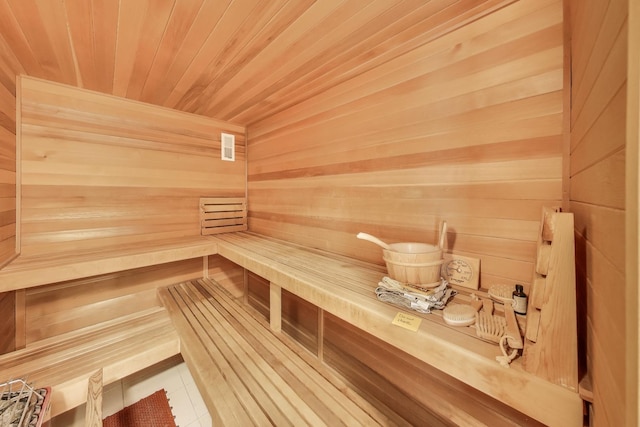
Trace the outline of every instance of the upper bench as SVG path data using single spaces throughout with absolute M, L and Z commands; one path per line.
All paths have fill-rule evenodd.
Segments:
M 520 358 L 513 361 L 510 368 L 503 367 L 494 359 L 499 352 L 496 346 L 482 341 L 458 329 L 445 325 L 441 318 L 433 314 L 425 315 L 415 312 L 409 314 L 423 318 L 416 332 L 393 325 L 392 321 L 401 308 L 378 301 L 374 291 L 379 281 L 386 273 L 384 267 L 258 235 L 250 232 L 236 232 L 209 238 L 217 244 L 218 254 L 264 278 L 274 285 L 293 293 L 322 309 L 385 341 L 407 353 L 547 425 L 582 426 L 582 401 L 576 392 L 549 382 L 523 370 Z
M 103 274 L 194 258 L 215 254 L 217 250 L 216 243 L 207 237 L 194 236 L 149 242 L 141 242 L 124 246 L 102 248 L 98 251 L 77 252 L 69 253 L 64 252 L 30 257 L 20 256 L 0 271 L 0 292 L 3 292 Z

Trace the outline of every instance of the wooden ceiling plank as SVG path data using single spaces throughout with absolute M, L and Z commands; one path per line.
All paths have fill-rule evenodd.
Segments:
M 397 58 L 361 75 L 358 79 L 353 79 L 347 84 L 338 85 L 315 97 L 313 103 L 299 103 L 294 111 L 288 111 L 285 116 L 275 113 L 270 120 L 252 124 L 251 131 L 254 136 L 269 134 L 281 126 L 291 129 L 295 122 L 310 118 L 309 114 L 314 114 L 324 105 L 332 111 L 342 103 L 341 99 L 354 100 L 354 93 L 361 93 L 360 97 L 370 95 L 400 80 L 407 81 L 426 74 L 451 62 L 451 52 L 456 49 L 456 59 L 463 59 L 462 55 L 469 57 L 508 41 L 513 41 L 527 33 L 522 31 L 523 26 L 527 27 L 529 35 L 555 24 L 551 18 L 557 15 L 556 4 L 549 5 L 548 0 L 545 5 L 540 2 L 520 3 L 510 7 L 509 15 L 513 18 L 505 23 L 500 13 L 487 17 L 481 22 L 470 24 L 454 33 L 447 34 Z M 491 31 L 499 31 L 504 39 L 496 40 Z M 362 92 L 365 84 L 368 92 Z M 484 34 L 490 29 L 489 37 Z
M 209 105 L 208 110 L 225 117 L 232 115 L 231 111 L 239 105 L 250 105 L 256 100 L 259 93 L 274 84 L 281 85 L 284 81 L 288 70 L 312 59 L 315 51 L 314 47 L 327 34 L 331 33 L 339 22 L 352 16 L 361 9 L 361 3 L 348 1 L 340 4 L 332 2 L 316 2 L 272 43 L 257 55 L 248 66 L 238 72 L 235 78 L 221 89 L 214 104 Z M 219 100 L 228 99 L 229 95 L 234 97 L 235 103 L 226 103 Z M 269 70 L 268 74 L 260 70 Z
M 4 1 L 0 3 L 0 27 L 4 41 L 8 47 L 13 53 L 21 65 L 21 71 L 31 74 L 43 74 L 40 63 L 27 38 L 21 27 L 22 23 L 16 16 L 13 11 L 11 6 L 8 2 Z M 15 87 L 11 90 L 15 93 Z M 13 78 L 15 86 L 15 75 Z
M 497 2 L 502 5 L 503 1 L 477 0 L 473 2 L 456 2 L 452 7 L 451 2 L 443 1 L 437 3 L 437 8 L 430 7 L 432 2 L 421 8 L 417 8 L 403 17 L 383 16 L 376 19 L 381 23 L 373 22 L 366 27 L 382 28 L 351 48 L 335 54 L 332 58 L 320 67 L 288 87 L 286 104 L 277 99 L 279 108 L 285 108 L 303 101 L 343 82 L 401 54 L 443 35 L 492 8 Z M 418 38 L 411 43 L 397 38 L 406 33 L 408 38 Z M 268 103 L 273 103 L 272 97 L 278 97 L 277 93 L 269 96 L 260 96 Z M 419 16 L 419 25 L 414 25 L 415 15 Z M 373 48 L 379 53 L 375 55 L 370 54 Z M 274 112 L 272 108 L 270 114 Z
M 25 74 L 25 70 L 19 60 L 15 55 L 11 47 L 4 38 L 2 34 L 0 34 L 0 83 L 14 98 L 16 94 L 16 76 L 18 75 Z
M 262 27 L 254 37 L 248 38 L 245 44 L 229 62 L 226 67 L 216 63 L 218 69 L 210 79 L 211 83 L 202 93 L 195 113 L 207 115 L 222 116 L 216 109 L 212 111 L 209 105 L 216 101 L 226 105 L 229 98 L 236 99 L 239 94 L 244 91 L 245 84 L 238 88 L 238 74 L 244 70 L 255 69 L 252 62 L 258 54 L 262 53 L 267 48 L 277 42 L 279 36 L 313 5 L 314 0 L 288 2 L 273 15 L 264 25 L 256 24 L 255 28 Z M 235 87 L 238 93 L 229 93 L 223 90 L 231 86 Z
M 211 34 L 217 26 L 219 21 L 227 10 L 232 0 L 205 0 L 193 22 L 189 27 L 187 35 L 161 77 L 156 78 L 160 80 L 155 87 L 150 83 L 143 91 L 142 97 L 145 101 L 158 105 L 167 105 L 166 99 L 170 97 L 172 92 L 192 62 L 194 57 L 204 48 Z
M 317 57 L 316 49 L 307 51 L 304 55 L 292 59 L 296 62 L 280 63 L 274 72 L 259 86 L 254 87 L 251 92 L 243 94 L 243 103 L 238 103 L 229 106 L 236 109 L 224 113 L 231 118 L 239 115 L 239 119 L 254 121 L 258 119 L 255 114 L 259 106 L 259 100 L 271 96 L 276 97 L 283 87 L 280 82 L 296 83 L 297 87 L 299 84 L 295 82 L 303 77 L 299 70 L 304 70 L 305 63 L 301 60 L 308 57 L 310 62 L 316 60 L 315 56 L 310 59 L 308 54 L 313 53 Z M 342 43 L 342 51 L 336 52 L 314 69 L 306 70 L 313 74 L 319 69 L 335 70 L 343 67 L 342 63 L 347 62 L 349 59 L 334 60 L 353 47 L 358 40 L 350 37 L 348 42 Z M 428 2 L 427 6 L 419 7 L 415 5 L 406 4 L 404 7 L 410 10 L 415 9 L 408 16 L 420 14 L 420 10 L 425 11 L 428 16 L 433 13 L 434 5 L 450 4 L 453 0 L 444 0 L 437 2 Z M 402 19 L 388 14 L 382 14 L 375 19 L 386 17 L 391 21 L 395 20 L 403 28 L 406 16 Z M 368 44 L 365 53 L 369 58 L 373 57 L 372 52 L 381 50 L 373 42 Z M 381 31 L 384 26 L 372 20 L 371 25 Z M 315 84 L 315 80 L 308 74 L 305 78 Z M 297 69 L 296 74 L 301 74 L 292 77 L 291 69 Z M 327 62 L 335 62 L 331 67 L 326 65 Z M 335 34 L 335 29 L 330 29 L 331 34 Z M 389 38 L 386 33 L 381 39 Z M 346 20 L 341 17 L 340 22 Z M 307 35 L 313 37 L 312 32 Z M 270 114 L 275 113 L 272 109 Z M 266 103 L 271 104 L 272 100 Z
M 222 99 L 228 99 L 233 95 L 234 103 L 222 103 L 216 100 L 209 102 L 208 111 L 214 111 L 220 116 L 228 115 L 228 110 L 251 96 L 257 81 L 272 81 L 279 72 L 279 70 L 291 61 L 311 54 L 310 45 L 325 33 L 331 31 L 331 26 L 328 20 L 335 15 L 337 8 L 345 14 L 345 4 L 339 4 L 335 2 L 324 1 L 313 3 L 302 15 L 260 52 L 236 74 L 235 78 L 219 90 L 217 96 Z M 360 5 L 353 3 L 351 6 L 352 12 L 359 9 Z M 323 28 L 323 31 L 309 31 L 313 28 Z M 268 70 L 267 74 L 260 70 Z
M 95 89 L 97 85 L 95 81 L 97 77 L 97 73 L 95 61 L 96 59 L 94 34 L 92 8 L 91 2 L 85 1 L 66 1 L 65 5 L 71 41 L 71 45 L 75 55 L 77 66 L 77 85 L 84 88 Z
M 146 14 L 143 25 L 138 49 L 135 56 L 135 60 L 130 80 L 127 88 L 126 97 L 132 99 L 140 99 L 142 91 L 164 35 L 168 26 L 177 0 L 154 0 L 153 5 L 153 13 Z
M 258 6 L 255 0 L 233 0 L 229 6 L 220 17 L 213 27 L 207 29 L 204 43 L 199 50 L 191 59 L 187 67 L 183 69 L 183 74 L 177 77 L 176 81 L 172 83 L 172 91 L 164 102 L 164 105 L 170 108 L 181 109 L 177 106 L 178 102 L 184 105 L 190 103 L 190 99 L 195 96 L 207 86 L 201 82 L 202 70 L 206 68 L 210 63 L 218 60 L 219 55 L 229 51 L 228 47 L 230 42 L 237 36 L 236 32 L 248 15 Z
M 169 69 L 176 58 L 180 53 L 194 23 L 202 9 L 204 4 L 204 0 L 196 0 L 192 1 L 177 1 L 174 6 L 167 26 L 161 40 L 144 85 L 140 93 L 139 98 L 146 102 L 154 101 L 150 95 L 163 87 L 166 74 Z
M 95 57 L 96 86 L 91 89 L 110 94 L 113 93 L 116 53 L 118 22 L 120 6 L 120 1 L 114 1 L 92 0 L 92 7 L 93 13 L 92 18 L 94 32 L 93 37 Z
M 37 75 L 55 81 L 71 84 L 75 84 L 75 68 L 70 48 L 66 26 L 66 20 L 63 6 L 61 2 L 38 2 L 34 0 L 10 0 L 9 3 L 14 15 L 19 23 L 31 50 L 39 63 L 39 69 Z
M 263 99 L 267 96 L 293 84 L 309 74 L 314 74 L 319 69 L 325 68 L 325 64 L 332 61 L 351 46 L 358 43 L 370 33 L 379 29 L 373 26 L 369 28 L 367 24 L 372 22 L 389 11 L 399 7 L 396 1 L 369 2 L 364 8 L 359 2 L 347 2 L 333 14 L 309 28 L 302 29 L 303 33 L 297 36 L 304 38 L 307 42 L 306 46 L 298 45 L 302 50 L 298 56 L 294 57 L 290 54 L 286 54 L 290 61 L 285 63 L 282 59 L 275 59 L 278 66 L 271 69 L 269 75 L 261 75 L 257 78 L 252 78 L 249 86 L 244 89 L 255 96 L 248 99 L 246 94 L 241 95 L 245 101 L 243 105 L 255 105 L 256 98 Z M 268 103 L 267 109 L 272 112 L 273 104 L 271 99 Z M 409 9 L 413 6 L 407 2 L 405 8 Z M 221 114 L 226 117 L 228 113 Z
M 120 6 L 118 19 L 114 74 L 113 89 L 112 93 L 117 96 L 125 97 L 129 86 L 135 63 L 135 58 L 140 48 L 140 44 L 145 17 L 152 12 L 149 11 L 149 0 L 120 0 Z
M 236 0 L 222 18 L 209 40 L 213 42 L 206 56 L 199 54 L 185 74 L 185 78 L 180 81 L 176 90 L 168 100 L 170 107 L 186 111 L 194 112 L 197 107 L 197 102 L 207 88 L 231 62 L 236 54 L 267 24 L 271 21 L 275 13 L 281 8 L 281 4 L 277 2 L 259 2 L 255 4 L 250 0 Z M 189 85 L 190 89 L 183 89 L 183 83 Z M 235 8 L 240 8 L 246 12 L 239 13 Z M 182 94 L 178 99 L 177 94 Z

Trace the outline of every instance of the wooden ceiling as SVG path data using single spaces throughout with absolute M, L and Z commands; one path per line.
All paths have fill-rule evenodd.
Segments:
M 513 0 L 289 0 L 0 0 L 0 83 L 8 90 L 15 93 L 15 75 L 24 74 L 247 125 L 284 109 L 392 59 Z

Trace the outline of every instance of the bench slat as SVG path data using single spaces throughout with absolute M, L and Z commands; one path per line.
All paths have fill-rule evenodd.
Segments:
M 215 424 L 228 425 L 249 425 L 251 422 L 245 410 L 237 400 L 228 398 L 234 395 L 230 385 L 226 382 L 222 372 L 218 370 L 206 368 L 198 370 L 193 368 L 198 366 L 207 367 L 210 361 L 208 352 L 199 350 L 203 344 L 188 320 L 187 316 L 182 314 L 182 309 L 187 310 L 181 298 L 177 299 L 166 289 L 160 289 L 159 294 L 161 299 L 168 311 L 179 334 L 181 342 L 181 353 L 191 371 L 205 401 Z M 220 410 L 212 410 L 218 408 Z
M 214 367 L 223 374 L 226 389 L 230 388 L 239 405 L 249 412 L 255 425 L 374 425 L 383 420 L 385 425 L 394 425 L 391 421 L 343 384 L 337 386 L 317 371 L 318 366 L 312 366 L 296 351 L 283 342 L 281 335 L 271 332 L 266 324 L 260 323 L 222 291 L 218 285 L 207 278 L 176 285 L 168 289 L 160 289 L 160 296 L 167 307 L 183 340 L 182 351 L 194 356 L 184 358 L 196 378 Z M 217 393 L 218 384 L 200 379 L 199 384 L 203 395 Z M 228 407 L 221 407 L 217 399 L 210 396 L 206 400 L 212 412 L 217 412 L 221 419 Z M 263 413 L 264 419 L 254 412 L 256 407 Z M 227 404 L 231 398 L 226 394 Z
M 308 387 L 313 388 L 314 395 L 328 403 L 342 421 L 352 418 L 357 418 L 359 423 L 370 425 L 373 419 L 385 425 L 403 424 L 403 420 L 389 420 L 384 413 L 373 406 L 359 394 L 346 385 L 336 376 L 329 371 L 318 359 L 297 343 L 282 334 L 275 334 L 271 332 L 269 324 L 262 318 L 236 303 L 213 281 L 206 279 L 199 279 L 196 284 L 205 292 L 211 295 L 216 295 L 217 301 L 223 301 L 226 311 L 221 311 L 229 321 L 240 324 L 254 340 L 264 348 L 266 357 L 271 355 L 278 360 L 289 360 L 285 367 L 289 370 L 295 379 L 306 377 Z M 341 393 L 337 395 L 326 392 L 325 387 L 327 380 Z
M 226 319 L 217 312 L 225 309 L 215 304 L 214 300 L 208 301 L 209 304 L 204 304 L 199 300 L 200 296 L 191 283 L 187 286 L 182 284 L 182 289 L 188 294 L 199 309 L 205 313 L 206 322 L 210 325 L 208 332 L 212 340 L 224 356 L 228 365 L 243 383 L 251 394 L 254 400 L 262 405 L 263 410 L 272 420 L 277 425 L 288 424 L 297 425 L 320 422 L 311 411 L 304 411 L 304 402 L 300 401 L 296 402 L 297 395 L 282 380 L 256 350 L 248 335 L 243 334 L 243 330 L 231 322 L 232 328 L 227 328 Z M 304 414 L 299 414 L 298 409 L 303 409 Z
M 251 357 L 236 346 L 236 348 L 228 347 L 234 343 L 229 343 L 219 332 L 218 328 L 214 327 L 218 321 L 203 313 L 204 309 L 183 286 L 180 290 L 175 288 L 170 290 L 176 300 L 182 297 L 187 304 L 181 307 L 183 313 L 189 320 L 190 325 L 196 332 L 200 340 L 205 347 L 210 359 L 215 363 L 215 367 L 222 372 L 224 377 L 230 384 L 234 393 L 238 398 L 245 411 L 255 418 L 254 422 L 260 423 L 266 422 L 267 418 L 262 419 L 258 416 L 268 414 L 279 422 L 283 422 L 284 418 L 278 418 L 279 411 L 277 407 L 273 405 L 268 394 L 274 390 L 263 390 L 253 377 L 247 373 L 247 367 L 252 365 L 245 365 L 242 355 L 247 358 Z M 270 384 L 265 381 L 266 386 Z
M 203 294 L 218 295 L 218 300 L 209 300 L 219 312 L 226 322 L 230 322 L 256 353 L 254 360 L 263 368 L 280 392 L 287 391 L 287 397 L 298 411 L 305 410 L 304 416 L 309 424 L 314 424 L 323 422 L 329 425 L 342 425 L 341 420 L 346 418 L 348 414 L 341 411 L 341 400 L 336 399 L 324 389 L 325 380 L 317 377 L 308 365 L 300 365 L 301 359 L 294 353 L 283 349 L 281 345 L 274 345 L 273 337 L 265 327 L 261 326 L 255 327 L 255 321 L 251 319 L 239 320 L 240 313 L 231 305 L 222 306 L 218 301 L 224 298 L 209 280 L 200 280 L 195 284 Z M 315 413 L 322 414 L 322 420 L 318 419 Z M 333 411 L 326 411 L 326 406 L 332 407 Z M 298 396 L 305 392 L 302 399 Z M 309 380 L 304 382 L 300 379 Z

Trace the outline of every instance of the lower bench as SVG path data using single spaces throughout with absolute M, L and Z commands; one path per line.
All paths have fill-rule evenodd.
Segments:
M 304 349 L 281 334 L 270 330 L 265 320 L 258 318 L 235 302 L 226 292 L 209 278 L 183 283 L 159 290 L 161 299 L 168 310 L 181 339 L 181 353 L 195 380 L 216 425 L 311 425 L 315 426 L 364 425 L 392 425 L 405 424 L 402 420 L 373 406 L 345 384 Z
M 101 372 L 104 384 L 112 383 L 142 369 L 153 365 L 179 353 L 179 338 L 166 311 L 161 306 L 132 315 L 126 316 L 104 323 L 40 341 L 23 349 L 0 356 L 0 381 L 22 378 L 36 388 L 50 386 L 52 390 L 50 416 L 54 417 L 68 410 L 84 404 L 87 399 L 88 381 L 97 372 Z

